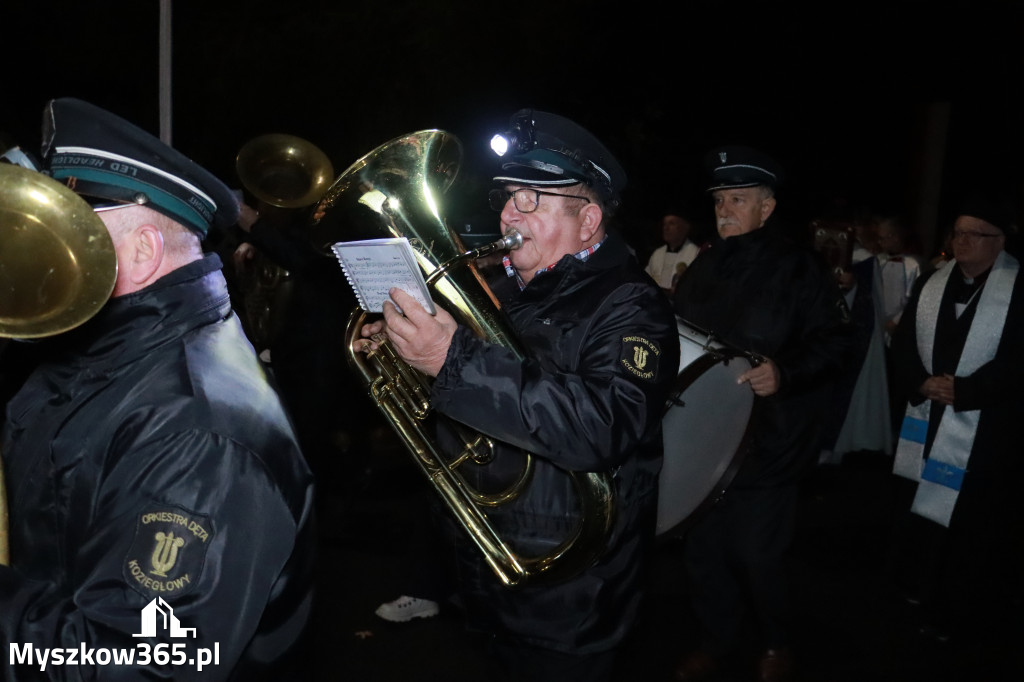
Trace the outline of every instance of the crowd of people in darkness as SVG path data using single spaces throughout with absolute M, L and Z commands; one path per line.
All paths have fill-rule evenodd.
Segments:
M 673 495 L 657 484 L 664 460 L 686 457 L 688 442 L 663 439 L 661 421 L 670 399 L 686 405 L 684 329 L 720 344 L 745 363 L 735 382 L 753 406 L 728 476 L 678 533 L 684 552 L 682 581 L 697 627 L 664 677 L 682 682 L 740 679 L 786 682 L 802 678 L 788 559 L 796 535 L 801 489 L 815 472 L 867 452 L 891 470 L 892 527 L 884 573 L 895 596 L 918 609 L 921 637 L 945 646 L 1012 624 L 1024 562 L 1024 508 L 1016 495 L 1024 470 L 1013 428 L 1024 414 L 1024 282 L 1019 273 L 1017 196 L 993 182 L 944 198 L 954 209 L 937 236 L 904 216 L 860 210 L 824 212 L 805 225 L 784 224 L 776 209 L 794 196 L 786 169 L 764 150 L 732 144 L 706 150 L 700 202 L 666 201 L 645 224 L 627 224 L 621 211 L 630 172 L 595 133 L 561 114 L 524 108 L 512 114 L 494 156 L 487 199 L 507 252 L 469 265 L 512 342 L 466 318 L 444 287 L 431 288 L 434 312 L 399 287 L 390 288 L 382 310 L 354 327 L 348 317 L 358 302 L 334 256 L 307 228 L 325 215 L 371 222 L 383 236 L 411 237 L 422 266 L 434 257 L 435 244 L 402 224 L 409 209 L 388 193 L 401 181 L 444 193 L 452 170 L 435 145 L 411 134 L 384 149 L 381 176 L 354 175 L 304 206 L 281 209 L 225 182 L 130 121 L 81 100 L 63 97 L 46 104 L 39 150 L 0 139 L 0 236 L 39 221 L 13 194 L 29 182 L 66 205 L 93 248 L 110 252 L 109 286 L 75 327 L 25 333 L 27 292 L 60 266 L 35 252 L 0 247 L 0 371 L 3 477 L 9 525 L 0 538 L 1 651 L 179 647 L 175 627 L 192 628 L 187 647 L 218 652 L 219 666 L 199 672 L 166 657 L 120 665 L 87 662 L 77 670 L 90 679 L 281 680 L 307 674 L 318 546 L 348 542 L 344 523 L 372 469 L 372 451 L 400 443 L 346 358 L 392 356 L 418 378 L 432 416 L 418 427 L 447 463 L 467 449 L 467 430 L 482 437 L 452 487 L 494 492 L 528 481 L 514 501 L 480 512 L 506 545 L 494 550 L 480 523 L 459 519 L 436 500 L 425 505 L 413 552 L 405 592 L 376 609 L 378 618 L 402 624 L 453 609 L 473 631 L 486 633 L 493 681 L 616 680 L 624 644 L 636 629 L 650 585 L 661 505 Z M 64 679 L 61 665 L 40 669 L 31 657 L 5 662 L 6 680 Z

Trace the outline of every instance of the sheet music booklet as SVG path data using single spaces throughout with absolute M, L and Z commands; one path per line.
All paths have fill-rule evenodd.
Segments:
M 363 310 L 376 313 L 382 312 L 384 302 L 390 300 L 388 291 L 393 287 L 399 287 L 412 296 L 433 315 L 436 311 L 422 273 L 416 261 L 415 254 L 407 238 L 382 238 L 369 240 L 334 243 L 332 248 Z

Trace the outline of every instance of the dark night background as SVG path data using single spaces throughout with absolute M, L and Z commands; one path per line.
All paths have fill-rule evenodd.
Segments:
M 379 144 L 414 129 L 443 128 L 458 135 L 467 149 L 461 188 L 484 200 L 477 178 L 486 176 L 486 142 L 517 108 L 530 107 L 563 113 L 590 128 L 612 148 L 631 175 L 621 219 L 639 244 L 656 237 L 656 221 L 667 205 L 683 203 L 702 222 L 711 216 L 702 192 L 702 158 L 715 144 L 742 143 L 760 147 L 777 157 L 789 174 L 778 213 L 794 226 L 843 207 L 903 213 L 929 246 L 937 230 L 948 227 L 955 198 L 969 186 L 982 184 L 1019 195 L 1021 187 L 1024 3 L 1017 1 L 934 2 L 923 0 L 849 2 L 757 3 L 699 1 L 636 3 L 564 0 L 549 3 L 385 0 L 365 3 L 316 0 L 176 2 L 173 13 L 173 144 L 235 185 L 233 158 L 245 141 L 264 132 L 286 132 L 307 138 L 329 154 L 337 173 Z M 0 57 L 5 65 L 0 130 L 29 149 L 38 146 L 41 110 L 49 97 L 76 96 L 106 107 L 157 134 L 159 0 L 35 3 L 6 1 L 0 5 Z M 470 220 L 478 204 L 461 199 L 457 220 Z
M 424 128 L 445 128 L 461 138 L 467 156 L 447 216 L 476 230 L 497 228 L 497 217 L 485 209 L 490 139 L 520 107 L 555 111 L 587 126 L 613 150 L 631 176 L 619 222 L 639 252 L 656 245 L 662 211 L 682 203 L 704 231 L 711 228 L 712 210 L 704 191 L 703 158 L 717 144 L 749 144 L 775 155 L 788 172 L 776 216 L 797 230 L 814 217 L 857 210 L 902 214 L 917 229 L 929 257 L 961 194 L 980 185 L 1023 202 L 1024 0 L 877 0 L 834 2 L 727 2 L 699 0 L 672 2 L 405 0 L 179 0 L 173 7 L 173 145 L 237 187 L 233 159 L 247 141 L 260 134 L 282 131 L 308 139 L 329 154 L 337 175 L 361 156 L 394 137 Z M 891 478 L 888 460 L 818 482 L 804 498 L 795 560 L 805 681 L 1021 680 L 1020 609 L 1002 637 L 973 648 L 938 651 L 921 642 L 911 608 L 889 595 L 879 575 L 891 517 L 883 494 Z M 436 619 L 393 627 L 372 615 L 375 606 L 409 588 L 405 549 L 422 525 L 425 489 L 405 454 L 374 451 L 373 476 L 356 495 L 340 537 L 321 542 L 316 627 L 316 679 L 479 680 L 488 669 L 479 640 L 466 638 L 462 621 L 449 610 Z M 49 98 L 71 96 L 94 102 L 156 134 L 159 130 L 159 0 L 0 0 L 0 136 L 38 151 L 42 111 Z M 660 679 L 698 634 L 685 614 L 681 553 L 671 544 L 660 552 L 654 591 L 636 634 L 626 647 L 627 679 Z M 1001 666 L 1017 674 L 988 674 Z

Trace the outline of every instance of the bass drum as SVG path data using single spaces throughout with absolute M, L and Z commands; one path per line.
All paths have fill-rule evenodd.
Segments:
M 749 430 L 754 404 L 754 393 L 747 384 L 737 384 L 738 377 L 754 366 L 749 355 L 716 342 L 706 334 L 677 319 L 680 344 L 680 371 L 672 391 L 663 420 L 664 462 L 660 475 L 657 527 L 657 535 L 673 535 L 684 531 L 701 510 L 712 505 L 720 499 L 741 464 L 749 443 Z

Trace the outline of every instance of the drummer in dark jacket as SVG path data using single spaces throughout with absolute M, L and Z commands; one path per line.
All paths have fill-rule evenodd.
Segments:
M 674 300 L 677 316 L 729 345 L 761 357 L 761 362 L 740 377 L 756 395 L 751 431 L 754 441 L 724 498 L 693 526 L 686 539 L 686 565 L 692 602 L 705 639 L 701 648 L 684 657 L 677 669 L 677 680 L 708 679 L 725 660 L 736 655 L 745 618 L 749 616 L 760 640 L 760 680 L 788 680 L 792 671 L 789 607 L 783 557 L 794 535 L 798 478 L 814 461 L 820 412 L 832 378 L 838 375 L 852 346 L 853 330 L 841 293 L 823 261 L 809 249 L 790 241 L 766 223 L 776 207 L 775 190 L 782 174 L 778 164 L 760 152 L 745 147 L 725 147 L 708 156 L 719 239 L 696 259 L 680 282 Z
M 416 368 L 434 378 L 430 400 L 438 412 L 500 441 L 496 461 L 469 475 L 485 491 L 522 464 L 521 451 L 534 453 L 535 469 L 526 492 L 516 503 L 487 511 L 488 519 L 521 557 L 548 555 L 582 522 L 579 501 L 567 471 L 592 473 L 609 483 L 614 506 L 607 536 L 594 550 L 594 558 L 570 569 L 568 574 L 508 588 L 489 569 L 482 554 L 462 535 L 457 536 L 460 593 L 472 626 L 493 634 L 496 661 L 517 680 L 609 680 L 615 650 L 635 622 L 655 524 L 657 479 L 662 453 L 660 421 L 668 390 L 678 370 L 679 346 L 675 321 L 667 300 L 634 260 L 621 237 L 608 231 L 609 216 L 625 183 L 625 174 L 613 156 L 594 136 L 575 123 L 555 114 L 526 110 L 516 114 L 490 205 L 500 212 L 502 234 L 519 231 L 523 246 L 509 253 L 500 280 L 492 287 L 524 353 L 483 341 L 441 308 L 434 317 L 398 288 L 390 294 L 404 313 L 385 303 L 386 332 L 398 352 Z M 364 326 L 364 337 L 382 330 L 382 323 Z
M 185 680 L 277 680 L 290 678 L 289 655 L 295 651 L 309 613 L 312 558 L 310 529 L 311 479 L 287 419 L 231 309 L 219 258 L 201 253 L 200 240 L 212 225 L 229 225 L 237 219 L 239 205 L 229 190 L 210 173 L 147 133 L 108 112 L 76 99 L 50 101 L 44 119 L 44 153 L 49 173 L 91 202 L 110 233 L 119 266 L 111 298 L 95 316 L 76 329 L 40 342 L 43 360 L 8 405 L 2 445 L 9 495 L 11 566 L 0 566 L 0 635 L 8 679 Z

